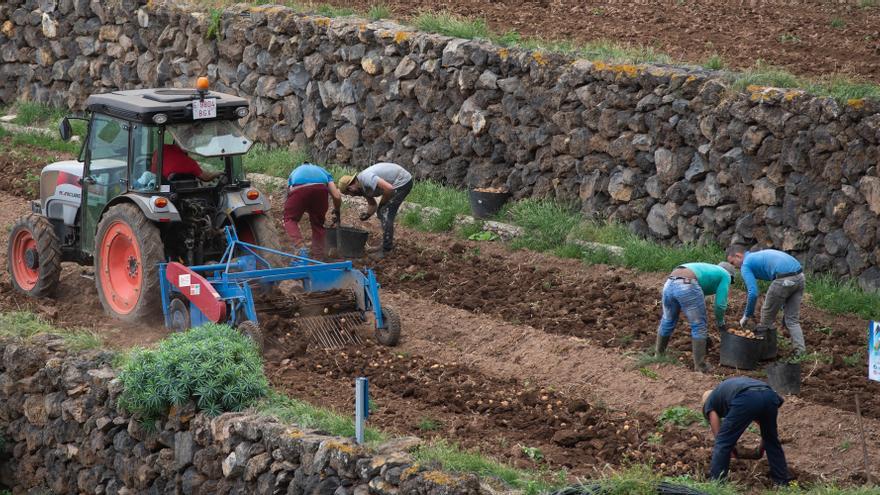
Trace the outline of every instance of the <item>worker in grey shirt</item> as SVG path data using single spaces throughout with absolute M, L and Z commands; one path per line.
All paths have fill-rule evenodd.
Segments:
M 364 196 L 368 204 L 368 209 L 360 215 L 361 221 L 367 221 L 375 212 L 383 229 L 383 239 L 381 248 L 371 249 L 371 254 L 381 258 L 387 253 L 393 250 L 394 224 L 397 213 L 402 203 L 413 187 L 412 175 L 400 165 L 387 162 L 382 162 L 371 166 L 354 176 L 347 175 L 340 178 L 338 189 L 346 195 Z M 380 198 L 377 205 L 376 197 Z

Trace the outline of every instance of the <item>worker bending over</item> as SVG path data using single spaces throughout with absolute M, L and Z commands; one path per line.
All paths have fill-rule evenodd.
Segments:
M 394 249 L 394 224 L 397 213 L 402 203 L 413 187 L 413 182 L 411 174 L 398 164 L 383 162 L 371 166 L 354 176 L 342 176 L 339 181 L 339 188 L 345 195 L 364 196 L 368 204 L 368 209 L 360 215 L 360 221 L 367 221 L 375 212 L 383 229 L 383 240 L 380 248 L 372 248 L 367 251 L 380 258 Z M 380 197 L 378 204 L 374 198 Z
M 334 207 L 331 220 L 331 226 L 338 226 L 340 221 L 341 201 L 341 195 L 334 182 L 331 174 L 322 167 L 308 163 L 303 163 L 294 169 L 290 174 L 288 180 L 288 193 L 284 208 L 283 224 L 286 231 L 296 248 L 303 248 L 305 244 L 299 227 L 299 223 L 304 213 L 308 214 L 312 235 L 310 257 L 317 259 L 323 259 L 325 254 L 326 233 L 324 225 L 326 220 L 326 214 L 329 207 L 328 196 L 332 197 Z
M 656 343 L 656 353 L 658 357 L 665 353 L 671 335 L 678 321 L 679 314 L 683 312 L 691 327 L 693 360 L 695 371 L 707 372 L 710 368 L 705 361 L 707 346 L 707 311 L 705 301 L 705 295 L 715 295 L 714 308 L 715 321 L 719 328 L 726 331 L 724 315 L 727 307 L 729 289 L 734 277 L 735 269 L 731 264 L 723 262 L 718 265 L 706 263 L 689 263 L 676 267 L 667 279 L 662 290 L 663 315 L 659 325 Z
M 775 332 L 774 321 L 779 309 L 782 308 L 784 326 L 788 329 L 796 354 L 803 354 L 806 350 L 803 332 L 799 322 L 800 308 L 805 287 L 805 279 L 800 261 L 790 255 L 781 251 L 768 249 L 749 253 L 743 245 L 733 245 L 727 249 L 727 261 L 739 268 L 748 293 L 746 308 L 739 325 L 745 327 L 752 321 L 759 292 L 756 279 L 772 281 L 768 289 L 762 306 L 760 322 L 757 328 L 759 332 Z
M 746 377 L 734 377 L 723 381 L 715 389 L 704 392 L 702 399 L 703 413 L 709 424 L 715 439 L 710 468 L 710 479 L 722 479 L 727 476 L 731 457 L 758 459 L 766 452 L 769 464 L 771 481 L 779 485 L 786 485 L 789 481 L 789 474 L 785 457 L 777 430 L 777 420 L 778 408 L 785 402 L 772 388 L 762 381 Z M 752 455 L 737 452 L 736 443 L 752 422 L 758 423 L 762 439 L 758 452 Z

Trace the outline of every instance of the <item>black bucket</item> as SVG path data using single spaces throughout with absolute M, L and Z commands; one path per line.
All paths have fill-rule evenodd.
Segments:
M 369 235 L 368 231 L 352 227 L 327 228 L 326 244 L 329 249 L 337 249 L 337 257 L 348 258 L 359 258 L 365 255 L 365 246 Z
M 761 360 L 771 360 L 776 358 L 778 354 L 778 334 L 775 328 L 768 328 L 763 334 L 756 332 L 759 336 L 763 338 L 763 342 Z
M 800 393 L 801 379 L 801 363 L 789 363 L 782 361 L 778 361 L 767 365 L 766 370 L 768 383 L 777 393 L 785 395 L 796 395 Z
M 720 365 L 745 370 L 752 370 L 756 368 L 763 351 L 763 339 L 753 339 L 742 337 L 726 332 L 720 332 Z
M 499 212 L 510 196 L 508 192 L 492 192 L 475 189 L 469 189 L 469 198 L 471 210 L 474 217 L 482 219 L 490 218 Z

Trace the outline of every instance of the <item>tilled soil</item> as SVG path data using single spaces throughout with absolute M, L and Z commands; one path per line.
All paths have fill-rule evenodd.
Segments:
M 462 243 L 453 243 L 447 250 L 402 242 L 393 256 L 379 262 L 377 268 L 382 275 L 384 287 L 477 313 L 500 317 L 512 323 L 525 323 L 550 333 L 575 336 L 607 348 L 646 350 L 653 345 L 661 309 L 658 292 L 631 281 L 634 274 L 626 270 L 610 268 L 599 270 L 596 276 L 588 268 L 569 272 L 557 266 L 517 263 L 496 253 L 482 254 Z M 880 384 L 866 380 L 864 365 L 865 322 L 853 317 L 832 317 L 804 307 L 802 317 L 808 349 L 819 353 L 831 361 L 804 362 L 804 378 L 801 396 L 806 400 L 850 411 L 854 410 L 853 394 L 858 393 L 865 405 L 862 409 L 866 416 L 880 418 Z M 683 318 L 671 345 L 686 365 L 690 360 L 689 331 Z M 742 314 L 743 294 L 736 294 L 730 303 L 729 315 Z M 761 372 L 745 372 L 719 366 L 714 372 L 728 376 L 746 374 L 761 377 Z M 712 330 L 714 344 L 709 354 L 710 363 L 718 363 L 717 331 Z M 861 356 L 851 366 L 844 361 L 846 356 Z
M 44 166 L 52 162 L 74 158 L 66 153 L 55 152 L 27 145 L 13 145 L 9 137 L 0 138 L 0 168 L 3 172 L 0 176 L 0 191 L 30 199 L 37 199 L 39 192 L 39 174 Z
M 527 380 L 493 379 L 470 367 L 454 362 L 440 362 L 423 356 L 411 355 L 369 343 L 361 347 L 329 352 L 313 352 L 307 355 L 294 351 L 271 350 L 272 358 L 267 361 L 268 373 L 273 384 L 301 397 L 345 411 L 351 409 L 351 385 L 356 377 L 367 376 L 375 405 L 369 420 L 370 424 L 385 429 L 424 437 L 437 434 L 466 448 L 476 448 L 523 468 L 547 467 L 567 470 L 573 476 L 590 476 L 606 466 L 620 466 L 632 462 L 651 462 L 664 473 L 674 475 L 702 473 L 707 469 L 712 444 L 705 434 L 668 425 L 662 427 L 650 416 L 606 409 L 552 390 L 530 386 Z M 767 468 L 766 463 L 734 463 L 734 478 L 752 485 Z
M 880 81 L 880 7 L 859 7 L 857 2 L 796 1 L 792 2 L 736 2 L 720 0 L 699 0 L 650 2 L 602 0 L 415 0 L 391 0 L 386 3 L 397 17 L 411 17 L 422 11 L 448 11 L 461 15 L 486 19 L 490 28 L 497 32 L 518 31 L 521 35 L 553 40 L 573 40 L 588 42 L 602 39 L 652 47 L 677 59 L 699 64 L 717 53 L 729 68 L 748 68 L 760 60 L 772 65 L 781 66 L 801 75 L 824 75 L 839 72 L 862 76 L 875 82 Z M 355 7 L 365 11 L 373 4 L 366 0 L 331 0 L 330 4 Z

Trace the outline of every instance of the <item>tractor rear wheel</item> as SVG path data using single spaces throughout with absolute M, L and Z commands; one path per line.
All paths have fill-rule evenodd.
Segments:
M 33 297 L 44 297 L 52 295 L 59 285 L 62 258 L 60 244 L 51 223 L 44 215 L 30 214 L 18 219 L 13 226 L 10 234 L 7 255 L 9 271 L 14 289 Z
M 268 248 L 279 251 L 283 251 L 278 232 L 271 218 L 264 214 L 245 216 L 237 221 L 237 232 L 240 240 L 244 242 Z M 287 266 L 287 261 L 284 257 L 267 253 L 259 252 L 259 254 L 264 257 L 275 266 Z
M 100 300 L 106 312 L 112 316 L 127 321 L 153 320 L 161 316 L 158 265 L 164 258 L 164 249 L 158 227 L 147 218 L 136 205 L 128 203 L 110 207 L 98 225 L 94 258 L 95 278 Z

